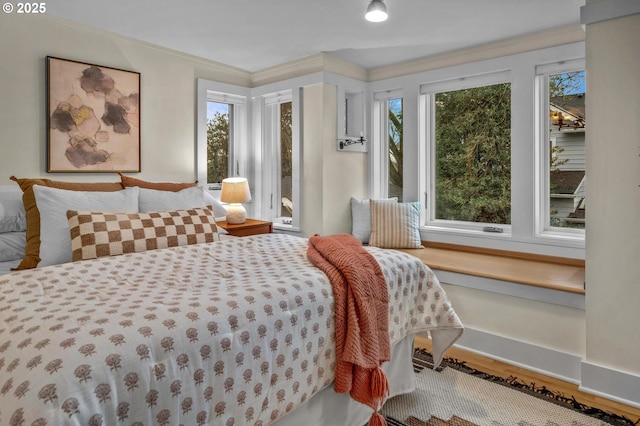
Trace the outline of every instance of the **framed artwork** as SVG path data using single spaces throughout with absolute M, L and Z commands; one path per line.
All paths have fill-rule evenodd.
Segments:
M 47 172 L 140 172 L 140 73 L 47 56 Z

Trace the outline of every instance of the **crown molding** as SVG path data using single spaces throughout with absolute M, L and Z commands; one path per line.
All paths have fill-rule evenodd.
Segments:
M 577 42 L 584 41 L 585 37 L 584 30 L 581 25 L 574 25 L 542 32 L 461 49 L 414 60 L 373 69 L 369 71 L 367 81 L 375 81 L 412 74 L 456 65 L 489 59 L 551 47 Z
M 252 73 L 252 86 L 256 87 L 276 82 L 306 75 L 317 72 L 328 72 L 360 80 L 366 80 L 367 74 L 365 69 L 347 61 L 325 52 L 316 54 L 281 64 Z
M 323 69 L 322 53 L 287 62 L 263 69 L 252 73 L 251 78 L 252 87 L 256 87 L 309 74 L 324 70 Z

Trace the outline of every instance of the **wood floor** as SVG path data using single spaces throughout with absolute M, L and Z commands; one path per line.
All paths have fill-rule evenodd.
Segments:
M 578 390 L 578 386 L 574 384 L 553 378 L 499 361 L 484 357 L 452 346 L 445 354 L 445 357 L 454 358 L 465 362 L 468 366 L 489 374 L 505 378 L 513 376 L 527 383 L 533 382 L 538 386 L 545 385 L 548 389 L 560 392 L 568 396 L 573 395 L 578 402 L 625 417 L 640 425 L 640 408 L 632 407 Z M 431 350 L 431 343 L 429 339 L 415 337 L 415 346 Z

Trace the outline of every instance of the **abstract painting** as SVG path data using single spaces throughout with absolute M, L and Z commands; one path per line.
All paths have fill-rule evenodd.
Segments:
M 140 73 L 47 56 L 47 172 L 140 172 Z

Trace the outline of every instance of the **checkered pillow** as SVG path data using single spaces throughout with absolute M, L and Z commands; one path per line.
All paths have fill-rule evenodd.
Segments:
M 211 209 L 206 207 L 184 210 L 144 213 L 116 213 L 81 211 L 66 211 L 69 224 L 72 244 L 72 260 L 75 261 L 156 249 L 217 241 L 219 238 L 215 222 Z

